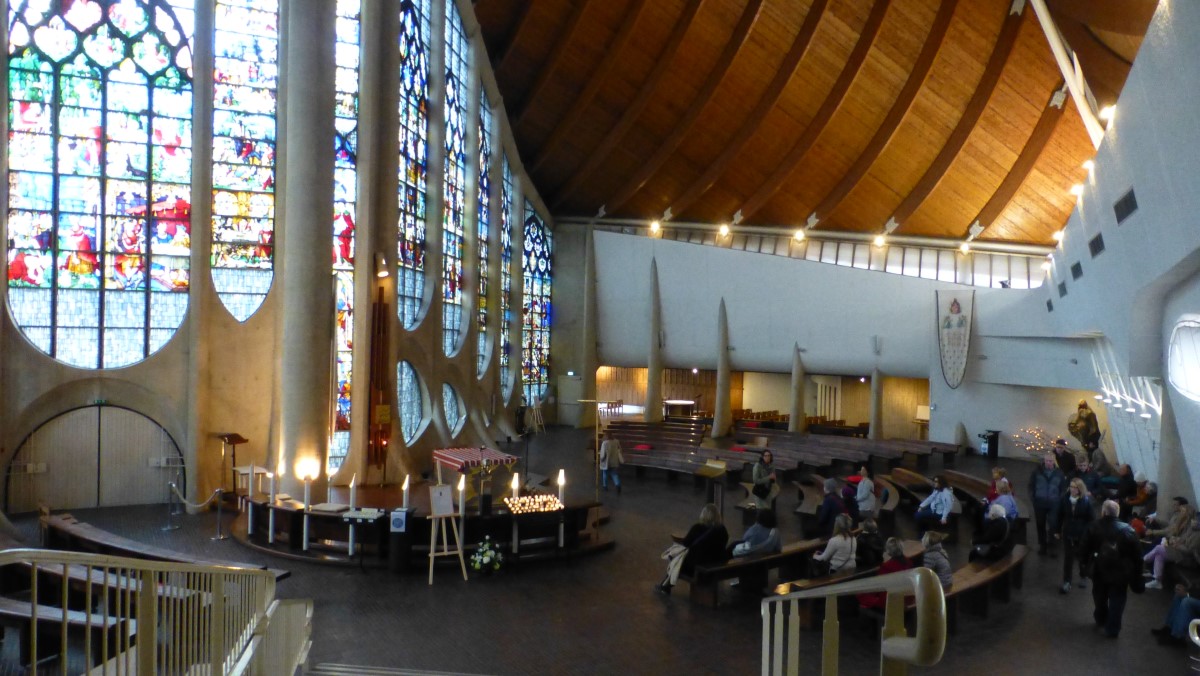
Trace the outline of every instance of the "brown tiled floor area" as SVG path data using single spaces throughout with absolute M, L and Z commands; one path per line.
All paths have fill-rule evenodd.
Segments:
M 313 663 L 332 662 L 475 674 L 757 674 L 761 623 L 758 602 L 725 588 L 722 607 L 715 610 L 691 606 L 683 584 L 670 599 L 651 592 L 663 569 L 659 556 L 671 533 L 691 525 L 704 498 L 688 479 L 670 482 L 653 470 L 639 480 L 627 467 L 623 494 L 601 493 L 613 516 L 606 527 L 618 542 L 615 550 L 569 561 L 538 563 L 465 582 L 450 568 L 440 569 L 431 588 L 422 574 L 398 576 L 379 570 L 336 568 L 273 559 L 229 541 L 212 542 L 214 515 L 181 517 L 181 530 L 162 532 L 164 509 L 145 507 L 74 511 L 81 519 L 134 538 L 211 557 L 268 562 L 294 573 L 278 587 L 278 595 L 316 600 Z M 1034 556 L 1027 562 L 1025 588 L 1008 604 L 994 604 L 990 620 L 964 616 L 939 665 L 913 673 L 1082 674 L 1185 674 L 1188 660 L 1186 651 L 1159 647 L 1147 630 L 1160 624 L 1170 600 L 1167 591 L 1130 597 L 1122 637 L 1110 641 L 1092 629 L 1089 592 L 1057 593 L 1062 561 Z M 532 470 L 550 476 L 559 466 L 567 469 L 570 491 L 590 492 L 592 468 L 583 448 L 589 432 L 554 428 L 531 442 L 528 462 Z M 878 641 L 854 634 L 847 624 L 842 632 L 842 674 L 878 673 Z M 794 516 L 795 491 L 785 491 L 778 505 L 786 541 L 801 536 Z M 813 632 L 802 637 L 810 659 L 802 673 L 819 673 L 819 636 Z M 1020 493 L 1033 463 L 1006 460 Z M 960 462 L 960 467 L 984 476 L 987 462 L 976 457 Z M 734 534 L 741 530 L 731 491 L 726 517 Z M 32 518 L 17 518 L 18 525 L 32 536 L 37 530 Z M 913 535 L 911 519 L 898 518 L 901 535 Z M 966 560 L 965 544 L 951 552 L 956 566 Z

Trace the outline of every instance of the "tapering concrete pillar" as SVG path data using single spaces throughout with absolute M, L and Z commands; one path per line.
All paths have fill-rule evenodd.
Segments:
M 306 467 L 315 475 L 314 496 L 324 496 L 325 484 L 324 472 L 331 426 L 330 390 L 334 300 L 330 266 L 333 201 L 334 96 L 334 44 L 335 4 L 326 0 L 293 0 L 286 22 L 287 106 L 281 109 L 286 116 L 284 156 L 288 158 L 284 212 L 287 223 L 282 223 L 276 239 L 279 268 L 276 279 L 281 294 L 280 413 L 280 466 L 284 473 L 280 489 L 296 496 L 304 494 L 300 473 Z
M 651 266 L 649 334 L 647 380 L 643 419 L 647 422 L 659 422 L 663 420 L 662 375 L 662 332 L 661 303 L 656 259 L 652 259 Z
M 801 432 L 806 429 L 804 404 L 805 396 L 806 373 L 802 361 L 802 355 L 800 347 L 796 343 L 793 354 L 791 388 L 791 405 L 789 421 L 789 432 Z
M 1160 496 L 1185 496 L 1195 504 L 1194 490 L 1177 426 L 1170 395 L 1164 386 L 1162 398 L 1162 411 L 1158 421 L 1161 426 L 1160 431 L 1159 461 L 1158 476 L 1149 478 L 1157 482 Z M 1152 418 L 1148 423 L 1152 424 L 1157 421 Z
M 879 369 L 875 368 L 872 372 L 871 379 L 871 390 L 869 416 L 869 428 L 868 439 L 883 439 L 882 420 L 883 396 L 883 377 Z
M 731 404 L 731 372 L 727 315 L 725 302 L 722 297 L 719 307 L 718 322 L 718 348 L 716 389 L 712 435 L 713 439 L 724 436 L 728 431 L 732 423 Z
M 597 284 L 593 225 L 588 225 L 586 230 L 584 284 L 584 308 L 582 324 L 583 343 L 582 366 L 582 382 L 584 398 L 599 400 L 596 378 L 596 372 L 598 368 L 597 337 L 598 318 L 597 313 Z M 578 428 L 595 427 L 599 404 L 582 406 Z

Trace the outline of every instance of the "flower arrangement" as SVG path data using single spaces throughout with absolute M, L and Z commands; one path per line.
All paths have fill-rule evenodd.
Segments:
M 503 565 L 504 559 L 503 553 L 496 546 L 492 541 L 490 536 L 486 536 L 478 545 L 475 551 L 470 558 L 470 567 L 477 572 L 488 573 L 499 571 Z

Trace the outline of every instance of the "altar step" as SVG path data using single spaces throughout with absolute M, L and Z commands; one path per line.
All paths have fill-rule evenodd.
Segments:
M 307 672 L 308 676 L 477 676 L 458 672 L 433 671 L 401 668 L 377 667 L 331 663 L 322 663 L 310 668 Z

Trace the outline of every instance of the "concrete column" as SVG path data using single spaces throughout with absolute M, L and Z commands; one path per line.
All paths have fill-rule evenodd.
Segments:
M 871 380 L 871 390 L 869 416 L 869 428 L 868 439 L 883 439 L 882 420 L 883 396 L 883 377 L 879 369 L 877 368 L 872 371 Z
M 658 274 L 656 259 L 652 259 L 650 275 L 650 305 L 648 359 L 646 394 L 644 408 L 644 421 L 649 422 L 659 422 L 663 420 L 662 369 L 661 342 L 662 338 L 661 301 L 659 290 Z
M 716 387 L 712 433 L 713 438 L 723 437 L 728 431 L 732 423 L 731 398 L 731 372 L 727 315 L 725 302 L 722 297 L 719 305 L 718 326 L 718 347 Z
M 314 495 L 323 496 L 325 487 L 324 468 L 331 426 L 331 377 L 334 297 L 330 274 L 331 218 L 333 206 L 334 86 L 334 3 L 323 0 L 294 0 L 285 25 L 289 38 L 283 63 L 287 64 L 288 97 L 286 135 L 282 140 L 288 161 L 287 191 L 283 195 L 287 217 L 277 237 L 281 307 L 280 439 L 281 466 L 284 472 L 281 489 L 296 496 L 304 493 L 299 471 L 307 466 L 315 469 Z
M 801 432 L 806 429 L 804 404 L 805 400 L 806 373 L 802 361 L 802 355 L 800 347 L 796 343 L 793 354 L 791 388 L 791 405 L 789 423 L 789 432 Z
M 584 256 L 584 303 L 582 335 L 583 339 L 582 378 L 584 399 L 599 399 L 596 378 L 596 372 L 598 368 L 597 333 L 598 322 L 597 313 L 597 284 L 593 226 L 587 226 Z M 582 406 L 578 428 L 595 427 L 599 404 Z
M 1194 490 L 1177 426 L 1177 421 L 1174 414 L 1171 395 L 1164 386 L 1162 398 L 1162 411 L 1159 421 L 1160 427 L 1159 470 L 1158 477 L 1150 477 L 1158 483 L 1159 505 L 1165 506 L 1168 498 L 1180 495 L 1186 497 L 1195 504 Z

